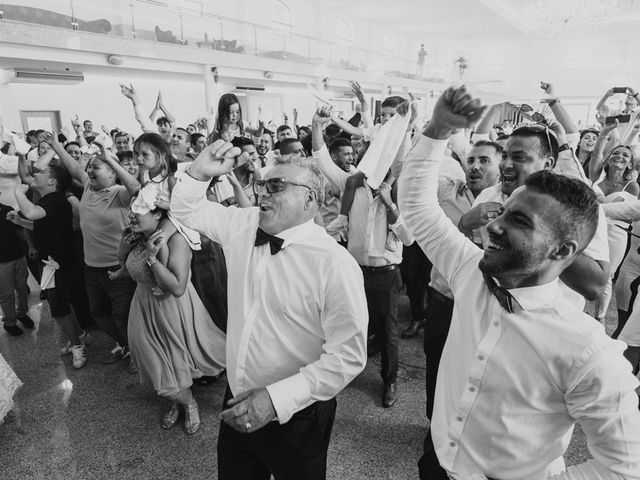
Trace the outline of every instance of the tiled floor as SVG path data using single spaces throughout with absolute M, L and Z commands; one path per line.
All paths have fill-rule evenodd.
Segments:
M 203 426 L 198 435 L 188 438 L 179 426 L 167 432 L 159 428 L 159 420 L 168 403 L 139 387 L 137 376 L 128 374 L 124 364 L 101 365 L 94 358 L 111 347 L 101 332 L 92 332 L 94 341 L 88 350 L 89 361 L 82 370 L 73 370 L 70 357 L 59 357 L 60 331 L 50 318 L 47 303 L 42 304 L 33 293 L 31 315 L 36 322 L 36 329 L 18 338 L 10 337 L 1 329 L 0 346 L 2 353 L 25 384 L 16 396 L 17 407 L 0 429 L 0 480 L 157 479 L 215 479 L 218 415 L 225 386 L 224 380 L 209 387 L 193 387 L 200 406 Z M 329 479 L 415 479 L 425 428 L 424 360 L 421 334 L 418 338 L 402 341 L 398 403 L 391 410 L 380 407 L 381 384 L 378 360 L 370 360 L 365 372 L 340 395 L 329 455 Z M 589 454 L 578 428 L 567 455 L 568 463 L 582 462 Z M 402 301 L 401 318 L 408 318 L 408 302 Z

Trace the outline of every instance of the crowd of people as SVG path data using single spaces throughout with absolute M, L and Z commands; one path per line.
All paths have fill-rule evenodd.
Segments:
M 502 122 L 503 104 L 486 107 L 463 87 L 449 87 L 436 102 L 431 119 L 421 126 L 414 97 L 391 96 L 382 100 L 375 119 L 361 86 L 351 83 L 359 113 L 346 120 L 327 104 L 319 107 L 308 125 L 270 123 L 247 124 L 235 94 L 222 94 L 211 130 L 176 123 L 159 92 L 154 110 L 147 116 L 133 85 L 120 85 L 121 93 L 130 100 L 142 132 L 94 131 L 90 119 L 59 132 L 29 131 L 24 137 L 2 128 L 0 168 L 0 304 L 5 332 L 15 337 L 36 326 L 28 314 L 28 275 L 34 276 L 64 337 L 61 350 L 78 370 L 88 362 L 119 363 L 170 405 L 158 423 L 166 430 L 176 425 L 183 411 L 185 434 L 194 435 L 200 427 L 199 407 L 191 390 L 192 383 L 209 384 L 226 372 L 227 383 L 218 441 L 219 479 L 325 479 L 328 447 L 336 409 L 336 395 L 362 372 L 368 357 L 380 355 L 380 405 L 390 409 L 398 400 L 399 341 L 424 333 L 428 429 L 418 465 L 421 479 L 640 479 L 640 416 L 636 376 L 640 367 L 640 242 L 639 157 L 640 95 L 631 87 L 610 90 L 598 105 L 598 125 L 579 131 L 550 83 L 541 84 L 547 116 L 513 104 L 521 123 Z M 586 434 L 593 459 L 566 470 L 562 457 L 578 420 Z M 0 356 L 0 418 L 4 415 L 20 382 Z M 86 356 L 94 324 L 113 341 L 113 348 L 94 359 Z M 602 324 L 615 291 L 618 326 L 609 338 Z M 411 321 L 404 331 L 397 313 L 403 288 L 410 300 Z M 623 111 L 614 111 L 614 94 L 626 100 Z

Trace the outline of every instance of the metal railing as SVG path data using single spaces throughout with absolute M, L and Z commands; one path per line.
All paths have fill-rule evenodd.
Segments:
M 207 48 L 239 54 L 267 57 L 289 61 L 406 78 L 416 78 L 416 59 L 412 60 L 396 55 L 386 54 L 354 46 L 349 42 L 338 42 L 297 33 L 291 28 L 278 28 L 223 16 L 204 9 L 204 2 L 179 0 L 172 2 L 157 0 L 108 0 L 101 2 L 86 0 L 38 0 L 36 9 L 30 0 L 14 0 L 13 4 L 0 4 L 0 19 L 47 25 L 58 28 L 68 28 L 119 37 L 180 45 L 186 48 Z M 200 4 L 200 8 L 190 7 L 189 3 Z

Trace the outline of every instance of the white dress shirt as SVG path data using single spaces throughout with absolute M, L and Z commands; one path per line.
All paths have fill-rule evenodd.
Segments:
M 323 229 L 310 221 L 277 234 L 284 239 L 282 251 L 271 256 L 269 244 L 254 247 L 259 216 L 258 207 L 243 208 L 225 207 L 206 200 L 205 192 L 210 182 L 200 182 L 184 174 L 178 174 L 177 183 L 172 193 L 171 212 L 180 222 L 221 244 L 224 251 L 228 272 L 228 301 L 229 313 L 226 356 L 229 387 L 234 396 L 255 388 L 267 387 L 280 423 L 285 423 L 298 411 L 317 401 L 331 399 L 362 371 L 366 363 L 366 337 L 368 316 L 361 270 L 345 249 L 337 244 Z
M 571 479 L 590 480 L 640 479 L 640 414 L 635 389 L 639 382 L 630 372 L 630 365 L 622 355 L 624 344 L 607 337 L 599 323 L 579 310 L 562 295 L 555 280 L 545 285 L 509 290 L 517 302 L 513 315 L 503 309 L 484 283 L 478 264 L 484 253 L 471 242 L 451 223 L 437 203 L 437 170 L 447 142 L 421 137 L 407 158 L 400 182 L 400 206 L 418 242 L 448 282 L 456 299 L 448 338 L 444 348 L 438 373 L 431 430 L 436 452 L 441 465 L 456 479 L 466 479 L 478 474 L 500 479 L 519 480 Z M 569 444 L 574 424 L 578 419 L 585 433 L 593 459 L 562 472 L 557 471 L 557 464 Z
M 607 220 L 602 205 L 599 209 L 598 224 L 596 232 L 592 240 L 581 253 L 597 261 L 610 262 L 610 254 L 608 236 Z M 501 183 L 485 189 L 475 198 L 474 207 L 483 203 L 492 202 L 504 204 L 509 197 L 502 192 Z M 572 289 L 560 280 L 559 285 L 563 292 L 565 297 L 573 302 L 578 309 L 584 310 L 586 302 L 584 297 L 580 294 Z M 486 227 L 482 227 L 474 232 L 474 242 L 486 245 L 488 238 Z M 476 232 L 480 235 L 481 242 L 477 242 Z
M 439 176 L 438 183 L 438 201 L 445 214 L 454 225 L 457 226 L 462 216 L 471 209 L 474 201 L 474 196 L 467 186 L 466 181 L 448 177 Z M 429 286 L 441 294 L 453 300 L 453 295 L 446 281 L 437 268 L 433 267 L 431 271 L 431 277 Z
M 410 245 L 414 242 L 411 233 L 406 227 L 400 214 L 394 225 L 388 225 L 386 208 L 378 196 L 374 196 L 368 186 L 356 189 L 349 218 L 348 249 L 359 265 L 373 267 L 400 264 L 402 260 L 402 244 Z M 344 171 L 333 162 L 325 145 L 321 149 L 313 152 L 313 157 L 317 159 L 319 168 L 331 183 L 343 193 L 346 185 L 346 181 L 352 174 Z M 393 233 L 389 239 L 389 232 Z

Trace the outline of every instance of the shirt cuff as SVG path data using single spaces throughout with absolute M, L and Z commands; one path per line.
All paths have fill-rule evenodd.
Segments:
M 271 399 L 279 423 L 284 424 L 288 422 L 294 414 L 312 403 L 311 393 L 307 382 L 303 374 L 298 373 L 277 382 L 266 387 Z

